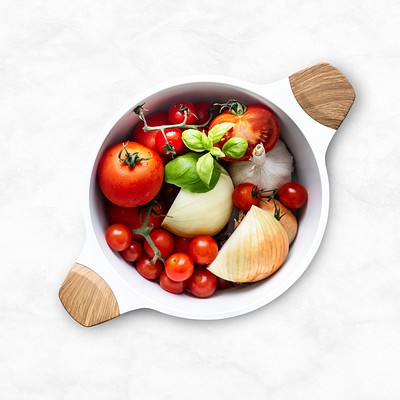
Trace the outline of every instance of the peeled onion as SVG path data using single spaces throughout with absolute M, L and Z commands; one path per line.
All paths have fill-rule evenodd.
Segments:
M 179 236 L 190 238 L 200 235 L 208 235 L 212 236 L 220 232 L 228 222 L 231 216 L 233 209 L 232 193 L 234 189 L 232 181 L 229 175 L 223 170 L 216 186 L 210 191 L 203 193 L 194 193 L 182 188 L 168 212 L 162 223 L 162 227 Z
M 236 283 L 255 282 L 266 278 L 279 269 L 287 257 L 289 245 L 289 241 L 287 233 L 280 223 L 273 216 L 253 205 L 237 228 L 219 252 L 215 260 L 209 265 L 208 269 L 220 278 Z

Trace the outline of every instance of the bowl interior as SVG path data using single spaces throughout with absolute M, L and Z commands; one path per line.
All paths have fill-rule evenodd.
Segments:
M 322 186 L 321 175 L 314 154 L 304 135 L 285 112 L 277 107 L 265 97 L 243 87 L 213 82 L 195 82 L 169 87 L 137 101 L 116 123 L 106 135 L 95 160 L 90 180 L 90 192 L 89 197 L 90 215 L 97 240 L 109 264 L 133 290 L 148 300 L 149 307 L 170 314 L 189 318 L 212 319 L 233 316 L 255 309 L 271 301 L 288 288 L 306 268 L 310 261 L 309 253 L 313 246 L 320 222 L 322 206 Z M 209 299 L 198 299 L 189 294 L 173 295 L 161 289 L 157 283 L 148 281 L 143 278 L 117 254 L 111 251 L 105 242 L 104 235 L 107 225 L 105 214 L 103 197 L 96 181 L 97 165 L 104 151 L 111 145 L 130 139 L 131 132 L 140 120 L 132 110 L 137 104 L 145 102 L 149 113 L 166 110 L 169 104 L 185 99 L 191 101 L 207 100 L 211 102 L 222 102 L 234 98 L 246 104 L 261 102 L 272 108 L 278 116 L 281 130 L 281 138 L 294 156 L 295 164 L 295 172 L 294 179 L 302 183 L 308 190 L 308 202 L 299 214 L 299 227 L 297 236 L 290 248 L 289 254 L 283 266 L 271 277 L 255 284 L 239 286 L 226 290 L 218 291 Z

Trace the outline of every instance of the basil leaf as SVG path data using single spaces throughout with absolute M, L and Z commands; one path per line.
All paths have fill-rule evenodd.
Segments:
M 207 153 L 199 158 L 196 165 L 196 170 L 201 181 L 202 181 L 208 188 L 210 183 L 214 166 L 214 160 L 210 153 Z
M 195 129 L 188 129 L 182 132 L 182 139 L 185 145 L 191 150 L 197 152 L 203 152 L 205 149 L 202 143 L 202 132 L 199 131 Z
M 217 147 L 212 147 L 210 150 L 210 154 L 216 157 L 220 158 L 225 157 L 225 155 L 222 151 L 222 150 Z
M 216 125 L 208 132 L 208 136 L 212 142 L 212 144 L 214 144 L 220 141 L 226 132 L 227 133 L 235 124 L 227 122 L 223 123 L 221 123 Z
M 248 147 L 248 144 L 246 140 L 240 137 L 232 137 L 226 142 L 222 148 L 222 151 L 228 156 L 232 158 L 241 158 L 245 153 Z
M 166 164 L 164 172 L 165 172 L 164 178 L 165 182 L 170 183 L 193 192 L 198 193 L 206 192 L 214 188 L 218 181 L 221 173 L 221 170 L 218 163 L 214 160 L 214 166 L 208 188 L 204 183 L 203 183 L 198 174 L 196 168 L 197 162 L 201 156 L 200 154 L 192 153 L 188 153 L 178 157 Z
M 211 149 L 212 145 L 213 144 L 211 140 L 207 135 L 206 133 L 202 132 L 201 133 L 201 137 L 203 146 L 205 150 L 209 151 Z

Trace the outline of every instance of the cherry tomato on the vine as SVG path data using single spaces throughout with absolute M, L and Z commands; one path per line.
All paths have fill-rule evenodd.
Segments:
M 193 261 L 190 256 L 184 253 L 175 253 L 168 257 L 165 263 L 165 271 L 168 277 L 174 281 L 178 282 L 186 280 L 191 276 L 194 270 L 194 265 Z
M 202 265 L 206 265 L 211 263 L 216 257 L 218 253 L 218 245 L 214 238 L 210 236 L 206 235 L 201 235 L 192 239 L 188 250 L 191 257 L 196 264 Z
M 190 238 L 186 238 L 178 236 L 175 236 L 175 243 L 174 252 L 177 253 L 186 253 L 188 254 L 189 245 L 190 245 L 192 239 Z
M 288 182 L 279 189 L 278 194 L 280 201 L 286 206 L 291 209 L 295 209 L 303 207 L 307 200 L 307 192 L 305 188 L 300 183 L 294 182 Z
M 217 287 L 217 277 L 205 268 L 199 268 L 194 271 L 192 275 L 188 280 L 188 288 L 193 295 L 200 298 L 206 298 L 211 296 L 215 291 Z
M 134 262 L 136 261 L 142 256 L 143 252 L 143 247 L 141 243 L 135 240 L 131 240 L 130 244 L 127 248 L 120 252 L 122 258 L 128 262 Z
M 182 139 L 182 133 L 181 129 L 177 128 L 166 128 L 164 131 L 166 137 L 168 141 L 168 145 L 162 132 L 163 131 L 158 131 L 156 138 L 156 148 L 159 153 L 165 155 L 179 155 L 184 153 L 187 149 Z
M 178 282 L 174 281 L 169 278 L 164 269 L 161 273 L 160 278 L 160 286 L 165 290 L 171 293 L 178 294 L 183 293 L 185 290 L 187 286 L 187 280 Z
M 197 112 L 196 108 L 192 103 L 185 101 L 179 101 L 171 106 L 168 111 L 168 119 L 171 124 L 179 124 L 184 122 L 185 111 L 183 110 L 187 110 L 187 114 L 186 125 L 190 125 L 197 124 Z
M 136 263 L 136 268 L 140 275 L 141 275 L 147 279 L 152 280 L 157 279 L 160 275 L 163 270 L 163 263 L 159 260 L 158 260 L 153 264 L 150 257 L 147 255 L 143 255 Z
M 132 235 L 130 230 L 124 225 L 120 224 L 113 224 L 106 229 L 105 238 L 110 248 L 115 251 L 122 251 L 128 248 L 130 244 L 132 239 Z
M 195 124 L 198 125 L 204 124 L 208 121 L 209 117 L 208 112 L 211 107 L 211 104 L 207 102 L 202 101 L 200 102 L 193 103 L 197 111 L 197 119 Z
M 161 160 L 158 154 L 153 150 L 135 142 L 123 142 L 115 145 L 107 149 L 100 160 L 98 167 L 98 181 L 103 194 L 113 203 L 123 207 L 134 207 L 143 205 L 154 199 L 160 189 L 163 182 L 164 172 L 164 168 Z
M 144 131 L 144 122 L 140 121 L 135 128 L 132 137 L 132 141 L 139 143 L 151 149 L 156 150 L 156 137 L 159 130 L 149 131 Z M 167 125 L 169 124 L 168 115 L 166 112 L 161 112 L 153 114 L 146 117 L 146 121 L 149 126 L 156 126 Z
M 242 210 L 246 211 L 250 210 L 252 205 L 257 205 L 259 201 L 260 197 L 260 192 L 257 187 L 257 186 L 251 183 L 246 182 L 240 184 L 234 189 L 232 197 L 233 202 L 235 206 Z
M 153 230 L 150 234 L 150 237 L 159 251 L 160 251 L 162 258 L 167 259 L 171 255 L 174 249 L 174 239 L 172 235 L 167 231 L 162 229 Z M 144 246 L 144 250 L 147 255 L 152 258 L 154 257 L 154 252 L 150 245 L 145 240 Z

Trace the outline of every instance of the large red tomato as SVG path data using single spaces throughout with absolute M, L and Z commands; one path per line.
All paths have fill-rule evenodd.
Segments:
M 230 111 L 225 111 L 212 120 L 208 130 L 211 130 L 215 125 L 227 122 L 236 124 L 232 129 L 228 131 L 216 145 L 221 148 L 231 137 L 243 137 L 248 143 L 248 149 L 242 158 L 236 159 L 225 157 L 224 159 L 228 161 L 240 161 L 249 160 L 254 148 L 257 144 L 262 143 L 266 151 L 271 150 L 275 145 L 279 137 L 279 127 L 277 119 L 275 115 L 271 109 L 264 105 L 258 104 L 252 104 L 247 106 L 245 112 L 241 114 L 240 113 L 234 114 Z
M 156 150 L 156 137 L 159 130 L 149 131 L 144 131 L 143 129 L 144 125 L 143 121 L 140 121 L 135 128 L 132 137 L 132 141 L 142 144 L 147 147 Z M 153 126 L 168 125 L 169 123 L 168 116 L 167 112 L 157 112 L 159 113 L 152 114 L 146 117 L 146 121 L 149 126 Z
M 98 168 L 98 179 L 100 187 L 104 195 L 113 203 L 123 207 L 135 207 L 146 204 L 156 196 L 160 189 L 163 182 L 164 170 L 161 159 L 156 152 L 138 143 L 132 142 L 126 142 L 117 144 L 107 149 L 100 161 Z

